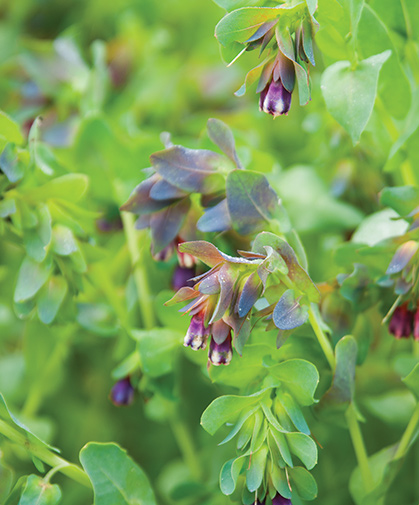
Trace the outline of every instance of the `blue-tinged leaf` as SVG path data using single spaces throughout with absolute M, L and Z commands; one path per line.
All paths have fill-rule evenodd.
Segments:
M 165 180 L 164 179 L 160 179 L 152 186 L 150 190 L 149 195 L 153 200 L 161 201 L 162 200 L 168 200 L 180 198 L 187 196 L 187 193 L 176 187 L 172 185 Z
M 223 152 L 234 162 L 237 168 L 243 168 L 237 154 L 235 147 L 235 143 L 233 134 L 229 127 L 223 122 L 217 119 L 210 118 L 207 123 L 207 128 L 208 134 L 210 138 L 221 150 Z
M 295 490 L 299 497 L 300 497 L 304 500 L 313 500 L 317 497 L 318 490 L 316 482 L 314 478 L 305 468 L 301 467 L 296 467 L 289 469 L 289 474 L 290 484 L 293 490 Z
M 263 174 L 255 172 L 238 170 L 234 170 L 227 175 L 226 186 L 226 191 L 228 207 L 233 227 L 238 233 L 244 235 L 258 231 L 272 218 L 278 206 L 278 197 Z
M 9 216 L 15 213 L 16 211 L 16 204 L 14 199 L 8 198 L 0 201 L 0 218 L 4 218 Z
M 215 31 L 215 35 L 220 43 L 225 46 L 235 41 L 244 43 L 257 30 L 266 23 L 280 18 L 299 14 L 303 9 L 303 4 L 299 4 L 294 6 L 282 5 L 279 7 L 269 8 L 271 7 L 245 7 L 235 10 L 223 17 L 216 27 Z
M 199 259 L 206 264 L 211 267 L 213 267 L 220 263 L 224 262 L 225 260 L 223 256 L 219 250 L 212 244 L 208 242 L 204 241 L 192 241 L 181 243 L 178 247 L 179 251 L 183 253 L 187 253 Z
M 282 296 L 275 307 L 273 314 L 273 321 L 278 328 L 282 330 L 291 330 L 305 323 L 308 318 L 308 307 L 300 305 L 298 300 L 295 299 L 294 292 L 293 290 L 287 290 Z
M 240 417 L 227 437 L 221 442 L 217 445 L 222 445 L 228 442 L 234 438 L 239 432 L 245 423 L 250 417 L 259 407 L 257 406 L 253 408 L 245 411 L 244 411 L 243 415 Z
M 50 324 L 55 318 L 67 292 L 68 288 L 67 283 L 64 277 L 55 276 L 51 278 L 41 291 L 39 298 L 37 300 L 37 308 L 39 319 L 45 324 Z
M 252 69 L 248 72 L 245 78 L 245 82 L 244 83 L 234 94 L 239 97 L 244 95 L 246 91 L 247 87 L 251 86 L 253 84 L 258 80 L 267 61 L 268 60 L 264 60 L 264 61 Z
M 419 243 L 411 240 L 406 242 L 399 247 L 394 255 L 386 272 L 389 275 L 400 272 L 404 269 L 413 257 L 417 252 L 419 247 Z
M 25 165 L 20 158 L 22 155 L 18 153 L 13 143 L 8 143 L 4 149 L 0 157 L 0 169 L 6 176 L 11 183 L 16 182 L 22 178 L 25 172 Z
M 213 207 L 208 208 L 204 211 L 204 215 L 199 219 L 197 223 L 197 227 L 200 231 L 205 232 L 220 232 L 228 230 L 231 228 L 231 222 L 230 215 L 228 209 L 227 203 L 227 199 L 223 199 L 223 200 Z
M 294 399 L 292 395 L 285 391 L 279 391 L 278 396 L 286 412 L 290 418 L 292 422 L 299 431 L 307 435 L 311 433 L 300 407 Z
M 291 455 L 286 438 L 285 438 L 284 434 L 273 428 L 271 428 L 270 431 L 276 443 L 280 453 L 286 464 L 287 465 L 292 468 L 293 466 L 292 456 Z
M 264 444 L 257 452 L 253 453 L 251 458 L 250 467 L 246 473 L 246 481 L 247 487 L 250 492 L 255 492 L 261 486 L 263 478 L 265 473 L 265 469 L 267 461 L 268 447 Z
M 160 180 L 160 177 L 156 174 L 153 175 L 141 183 L 134 189 L 126 203 L 120 207 L 121 210 L 131 212 L 135 214 L 149 214 L 160 210 L 172 203 L 171 201 L 161 201 L 155 200 L 150 197 L 150 192 L 154 184 Z
M 49 278 L 51 271 L 51 262 L 47 260 L 41 263 L 36 262 L 31 258 L 28 255 L 23 261 L 20 267 L 16 286 L 14 294 L 14 302 L 22 302 L 30 299 L 39 291 Z
M 150 217 L 150 225 L 153 249 L 153 253 L 157 253 L 163 249 L 176 238 L 183 224 L 191 205 L 189 197 L 172 204 L 154 214 Z
M 265 246 L 270 246 L 281 255 L 288 267 L 288 276 L 300 290 L 304 292 L 312 302 L 317 303 L 320 298 L 318 290 L 306 271 L 302 268 L 298 261 L 294 251 L 288 243 L 272 233 L 266 232 L 261 232 L 256 238 L 253 244 L 253 250 L 258 253 L 266 254 Z
M 237 480 L 245 462 L 245 458 L 249 455 L 245 454 L 235 459 L 230 460 L 225 463 L 221 471 L 220 476 L 220 488 L 223 494 L 228 496 L 232 494 L 236 487 Z
M 224 188 L 224 177 L 214 171 L 217 167 L 225 163 L 222 156 L 212 151 L 188 149 L 181 146 L 174 146 L 151 155 L 150 159 L 153 166 L 157 173 L 172 185 L 186 192 L 195 192 L 203 194 L 212 194 Z
M 217 321 L 223 317 L 230 305 L 232 300 L 233 294 L 234 283 L 235 279 L 233 278 L 230 265 L 227 263 L 221 267 L 218 278 L 220 286 L 220 292 L 217 304 L 214 310 L 212 317 L 210 321 L 211 324 Z
M 302 462 L 308 470 L 312 469 L 317 463 L 318 454 L 317 449 L 316 443 L 308 435 L 301 433 L 286 433 L 285 436 L 286 439 L 291 452 L 297 456 Z
M 242 289 L 239 300 L 237 311 L 240 318 L 246 316 L 260 296 L 262 291 L 262 283 L 259 277 L 255 271 L 247 279 Z
M 210 271 L 211 273 L 203 278 L 195 287 L 201 292 L 199 293 L 210 295 L 219 293 L 221 288 L 220 289 L 219 273 L 218 269 L 214 269 L 214 271 Z

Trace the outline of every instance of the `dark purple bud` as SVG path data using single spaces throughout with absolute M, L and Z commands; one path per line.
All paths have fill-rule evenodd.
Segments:
M 272 500 L 272 505 L 292 505 L 292 503 L 290 499 L 284 498 L 281 494 L 277 493 L 275 497 Z
M 129 377 L 120 380 L 115 384 L 111 390 L 110 395 L 110 399 L 115 406 L 126 406 L 132 404 L 134 397 L 134 389 L 132 385 Z
M 259 104 L 260 110 L 276 117 L 280 115 L 287 115 L 291 104 L 291 93 L 286 90 L 280 79 L 276 81 L 272 78 L 260 94 L 260 100 Z
M 99 232 L 108 233 L 121 230 L 123 228 L 122 221 L 118 215 L 116 218 L 111 218 L 103 217 L 96 220 L 96 226 Z
M 214 338 L 211 339 L 209 353 L 209 358 L 212 364 L 217 366 L 222 364 L 227 365 L 231 362 L 232 356 L 232 342 L 231 335 L 230 333 L 223 343 L 217 344 Z
M 177 291 L 183 287 L 187 286 L 193 288 L 194 282 L 189 280 L 195 276 L 195 267 L 190 268 L 186 268 L 178 265 L 175 269 L 172 279 L 172 287 L 174 291 Z
M 211 330 L 210 326 L 206 327 L 204 323 L 205 317 L 205 310 L 203 310 L 193 316 L 186 335 L 184 339 L 184 346 L 190 347 L 194 350 L 205 349 L 207 344 L 208 337 L 210 336 Z
M 406 303 L 396 308 L 392 316 L 391 320 L 389 324 L 389 333 L 393 334 L 397 339 L 404 338 L 408 338 L 412 334 L 413 328 L 413 312 L 409 311 Z
M 413 335 L 415 340 L 418 341 L 419 341 L 419 307 L 418 307 L 414 315 L 413 328 Z

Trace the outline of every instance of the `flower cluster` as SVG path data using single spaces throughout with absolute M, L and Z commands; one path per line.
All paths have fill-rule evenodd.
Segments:
M 237 40 L 246 46 L 236 59 L 245 51 L 259 50 L 259 57 L 265 56 L 265 60 L 249 72 L 246 78 L 246 83 L 235 94 L 239 96 L 245 92 L 247 84 L 259 77 L 256 93 L 260 93 L 259 106 L 260 110 L 275 117 L 288 114 L 291 104 L 291 98 L 296 82 L 298 83 L 300 104 L 305 105 L 310 99 L 310 89 L 308 68 L 309 64 L 315 65 L 313 46 L 314 33 L 317 23 L 309 10 L 297 6 L 293 7 L 283 5 L 271 10 L 272 18 L 261 24 L 255 21 L 256 30 L 246 41 Z M 223 43 L 222 33 L 218 38 Z M 281 15 L 276 15 L 276 9 Z M 222 27 L 223 20 L 219 23 Z M 249 30 L 250 26 L 243 29 Z
M 282 331 L 290 331 L 306 322 L 309 302 L 318 300 L 318 292 L 308 275 L 299 264 L 292 248 L 284 241 L 275 235 L 264 232 L 257 236 L 254 242 L 254 251 L 239 251 L 240 257 L 232 257 L 220 251 L 212 244 L 204 241 L 198 241 L 180 244 L 179 250 L 199 259 L 212 269 L 193 279 L 194 287 L 182 287 L 168 303 L 189 302 L 182 311 L 192 316 L 191 321 L 183 344 L 195 350 L 206 349 L 209 340 L 209 359 L 214 365 L 229 364 L 233 355 L 232 346 L 240 355 L 250 333 L 250 313 L 254 305 L 264 292 L 270 275 L 275 273 L 277 277 L 275 283 L 283 288 L 280 299 L 258 314 L 268 320 L 268 328 L 278 328 Z M 294 289 L 288 289 L 290 282 L 301 295 L 296 299 Z M 289 277 L 287 283 L 281 281 L 285 276 Z

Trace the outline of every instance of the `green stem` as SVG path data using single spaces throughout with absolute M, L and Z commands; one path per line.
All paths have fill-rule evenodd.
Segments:
M 401 5 L 405 22 L 407 38 L 412 40 L 412 27 L 410 17 L 405 2 L 405 0 L 400 0 Z
M 133 269 L 134 279 L 136 286 L 138 298 L 143 324 L 146 329 L 151 329 L 156 326 L 156 322 L 154 313 L 154 309 L 150 292 L 149 282 L 146 270 L 141 257 L 141 250 L 139 246 L 138 234 L 134 227 L 134 217 L 131 213 L 123 212 L 121 214 L 125 234 L 131 258 L 131 262 Z
M 369 464 L 368 457 L 356 413 L 352 402 L 346 412 L 346 417 L 348 424 L 350 434 L 360 470 L 365 490 L 368 493 L 374 489 L 374 481 Z
M 413 440 L 417 434 L 419 427 L 419 402 L 418 402 L 411 418 L 403 434 L 396 452 L 394 458 L 395 460 L 404 457 L 408 450 Z
M 27 437 L 11 426 L 2 420 L 0 420 L 0 433 L 12 441 L 23 447 L 34 456 L 50 466 L 54 468 L 59 467 L 59 471 L 79 483 L 91 489 L 91 485 L 90 480 L 86 473 L 78 466 L 69 462 L 58 456 L 46 447 L 35 442 L 30 441 Z
M 185 424 L 181 418 L 177 408 L 174 408 L 171 416 L 170 417 L 170 424 L 175 438 L 184 460 L 188 467 L 192 475 L 197 481 L 201 481 L 203 473 L 202 472 L 201 463 L 199 458 L 190 433 L 186 427 Z
M 329 363 L 332 370 L 336 369 L 335 368 L 335 358 L 333 350 L 331 345 L 327 337 L 323 331 L 320 323 L 318 314 L 313 309 L 311 305 L 308 312 L 309 318 L 310 323 L 322 349 Z

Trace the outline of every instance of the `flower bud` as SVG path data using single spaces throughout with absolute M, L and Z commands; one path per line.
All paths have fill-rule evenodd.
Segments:
M 178 291 L 180 289 L 185 286 L 193 287 L 194 283 L 192 280 L 192 282 L 189 280 L 195 276 L 195 267 L 190 268 L 186 268 L 179 265 L 175 269 L 172 279 L 172 287 L 174 291 Z
M 132 404 L 134 397 L 134 389 L 132 385 L 129 377 L 117 381 L 111 390 L 110 395 L 110 399 L 115 406 L 124 406 Z
M 231 362 L 232 358 L 232 346 L 231 331 L 226 339 L 222 343 L 218 344 L 216 343 L 214 338 L 211 339 L 209 353 L 209 358 L 212 364 L 217 366 L 222 364 L 227 365 Z
M 194 350 L 205 349 L 206 347 L 208 338 L 210 334 L 210 326 L 206 327 L 204 323 L 205 317 L 205 311 L 201 311 L 192 317 L 187 333 L 184 339 L 184 346 L 190 347 Z
M 280 79 L 276 81 L 272 78 L 268 83 L 260 94 L 260 98 L 259 107 L 261 111 L 273 115 L 274 118 L 280 115 L 287 115 L 291 105 L 291 93 L 285 89 Z
M 393 334 L 397 339 L 404 338 L 408 338 L 412 334 L 413 328 L 413 313 L 408 308 L 407 303 L 397 307 L 394 312 L 391 319 L 389 326 L 389 333 Z
M 292 504 L 291 500 L 284 497 L 280 494 L 278 492 L 272 500 L 272 505 L 292 505 Z

